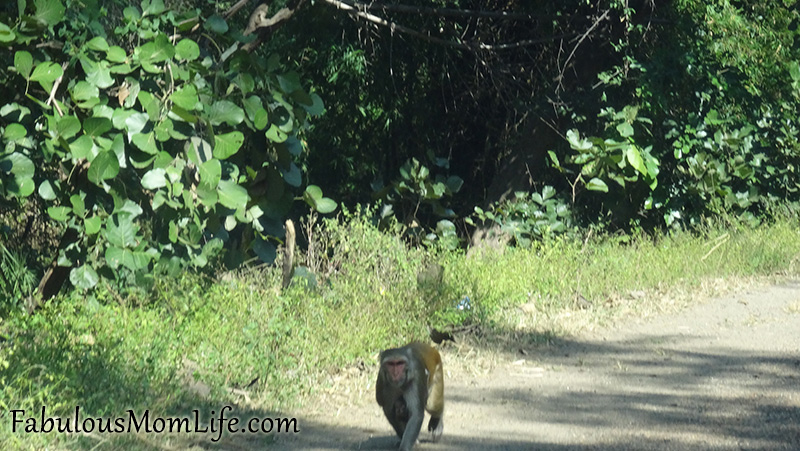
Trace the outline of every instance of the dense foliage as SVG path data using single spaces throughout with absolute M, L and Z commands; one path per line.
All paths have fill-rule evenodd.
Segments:
M 176 274 L 187 267 L 204 267 L 226 245 L 228 262 L 235 265 L 252 251 L 267 263 L 275 259 L 276 237 L 283 237 L 283 222 L 305 181 L 296 163 L 305 149 L 300 137 L 307 127 L 307 118 L 323 113 L 321 98 L 304 90 L 298 73 L 284 69 L 277 55 L 263 57 L 236 49 L 247 39 L 219 15 L 192 8 L 179 11 L 166 8 L 161 0 L 146 0 L 139 4 L 40 0 L 20 3 L 19 15 L 0 15 L 0 65 L 7 68 L 1 78 L 0 132 L 4 145 L 0 153 L 0 205 L 4 206 L 1 220 L 47 211 L 47 231 L 62 234 L 54 268 L 70 268 L 69 279 L 76 288 L 90 289 L 102 278 L 126 285 L 149 285 L 156 273 Z M 337 206 L 314 186 L 307 186 L 302 198 L 321 212 L 330 212 Z
M 116 1 L 38 0 L 0 9 L 2 57 L 0 125 L 4 147 L 0 156 L 0 234 L 10 243 L 28 243 L 31 228 L 50 239 L 38 246 L 20 246 L 4 258 L 9 269 L 21 260 L 47 261 L 35 252 L 59 246 L 51 271 L 67 267 L 72 284 L 87 289 L 101 280 L 147 284 L 153 274 L 203 266 L 224 247 L 227 266 L 235 267 L 254 254 L 262 261 L 273 261 L 284 223 L 296 198 L 325 213 L 337 206 L 314 183 L 347 205 L 377 202 L 376 221 L 416 243 L 442 242 L 448 249 L 464 245 L 475 228 L 495 227 L 518 245 L 583 228 L 654 231 L 664 227 L 693 228 L 712 216 L 737 217 L 756 224 L 781 209 L 797 210 L 799 198 L 796 113 L 800 94 L 798 12 L 794 2 L 605 0 L 534 3 L 509 0 L 409 1 L 402 4 L 365 4 L 333 0 L 272 2 L 267 16 L 283 14 L 280 29 L 270 29 L 254 52 L 241 50 L 259 34 L 243 35 L 245 12 L 223 19 L 225 3 L 147 0 L 136 6 Z M 0 281 L 3 287 L 22 286 L 18 278 Z M 323 113 L 322 98 L 329 107 L 312 125 L 306 119 Z
M 310 48 L 302 64 L 332 108 L 309 136 L 318 151 L 309 160 L 310 175 L 347 203 L 382 198 L 382 180 L 403 181 L 402 167 L 411 157 L 430 167 L 442 159 L 449 160 L 448 175 L 464 178 L 463 188 L 444 205 L 462 217 L 479 207 L 505 200 L 514 192 L 540 192 L 548 184 L 568 199 L 578 224 L 617 228 L 694 227 L 706 217 L 730 214 L 754 221 L 770 216 L 776 205 L 796 208 L 798 199 L 796 129 L 798 72 L 797 9 L 794 2 L 727 1 L 701 2 L 602 1 L 532 2 L 433 2 L 409 0 L 407 9 L 374 7 L 368 10 L 395 23 L 449 42 L 449 46 L 383 27 L 372 28 L 367 21 L 309 11 L 308 18 L 322 32 L 307 34 L 293 28 L 298 44 Z M 399 218 L 407 222 L 409 214 L 434 229 L 439 218 L 414 205 L 400 210 Z M 506 11 L 505 17 L 469 13 Z M 344 36 L 340 43 L 329 40 L 335 32 Z

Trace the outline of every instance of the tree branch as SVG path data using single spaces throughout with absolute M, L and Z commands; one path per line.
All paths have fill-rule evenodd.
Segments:
M 431 42 L 460 49 L 469 50 L 481 50 L 492 51 L 513 49 L 559 39 L 577 36 L 578 34 L 574 32 L 551 36 L 543 38 L 524 40 L 512 43 L 503 44 L 465 43 L 455 42 L 440 38 L 394 23 L 375 15 L 359 9 L 355 6 L 340 0 L 322 0 L 340 9 L 347 12 L 348 14 L 357 16 L 372 22 L 389 28 L 393 31 L 397 31 L 406 34 Z
M 243 34 L 246 35 L 256 31 L 260 32 L 258 38 L 244 45 L 242 49 L 248 52 L 252 51 L 257 46 L 280 26 L 282 25 L 301 7 L 305 0 L 292 0 L 285 7 L 280 9 L 271 17 L 267 17 L 268 5 L 264 4 L 259 5 L 252 13 L 246 29 Z
M 360 11 L 377 10 L 388 12 L 411 13 L 430 15 L 441 17 L 474 18 L 495 18 L 503 20 L 525 20 L 534 21 L 540 19 L 563 19 L 565 16 L 528 14 L 503 11 L 492 11 L 446 8 L 420 7 L 415 6 L 388 4 L 378 3 L 372 2 L 368 4 L 353 2 L 354 3 L 346 2 Z
M 600 17 L 596 19 L 594 23 L 583 33 L 578 41 L 573 48 L 566 60 L 559 74 L 558 78 L 559 82 L 558 81 L 559 88 L 561 85 L 561 81 L 569 63 L 574 55 L 578 48 L 586 38 L 590 35 L 592 31 L 598 27 L 600 23 L 609 18 L 609 10 L 606 10 Z
M 465 44 L 451 41 L 432 36 L 404 26 L 386 20 L 380 17 L 359 9 L 352 5 L 339 0 L 322 0 L 332 5 L 339 9 L 347 12 L 348 14 L 358 16 L 376 24 L 388 27 L 393 31 L 397 31 L 406 34 L 417 37 L 430 42 L 462 49 L 469 49 L 470 47 Z
M 248 0 L 239 0 L 237 3 L 232 6 L 229 10 L 224 13 L 224 18 L 227 20 L 242 8 L 250 1 Z

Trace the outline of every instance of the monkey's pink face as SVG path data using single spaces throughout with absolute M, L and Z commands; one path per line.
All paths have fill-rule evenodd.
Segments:
M 396 385 L 400 385 L 404 383 L 406 378 L 406 371 L 407 361 L 404 359 L 386 359 L 383 363 L 385 369 L 389 376 L 391 382 Z

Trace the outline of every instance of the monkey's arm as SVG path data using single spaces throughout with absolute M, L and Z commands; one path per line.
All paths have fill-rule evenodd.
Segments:
M 402 438 L 399 450 L 404 451 L 410 451 L 416 443 L 418 437 L 423 423 L 425 401 L 427 397 L 427 390 L 422 380 L 415 380 L 411 387 L 404 393 L 404 397 L 408 411 L 410 416 L 404 432 Z
M 381 406 L 383 406 L 384 393 L 384 386 L 386 382 L 383 378 L 380 370 L 379 373 L 376 384 L 376 397 L 377 403 Z

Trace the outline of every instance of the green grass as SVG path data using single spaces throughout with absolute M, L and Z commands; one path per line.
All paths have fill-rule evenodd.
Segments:
M 657 303 L 676 297 L 719 293 L 729 284 L 735 286 L 738 279 L 783 274 L 797 274 L 800 269 L 800 231 L 795 221 L 785 221 L 755 229 L 742 227 L 726 229 L 710 228 L 704 234 L 676 233 L 653 238 L 645 236 L 601 239 L 585 242 L 579 242 L 555 239 L 530 249 L 507 249 L 501 253 L 492 253 L 472 258 L 456 258 L 449 263 L 448 291 L 467 294 L 499 332 L 520 315 L 515 307 L 531 303 L 542 318 L 558 317 L 561 313 L 581 310 L 575 301 L 578 293 L 592 304 L 589 322 L 603 324 L 633 314 L 646 314 L 670 308 Z M 534 328 L 546 335 L 576 330 L 575 325 L 560 317 L 557 322 L 543 321 Z M 632 291 L 642 293 L 637 299 L 630 299 Z M 585 326 L 585 313 L 577 327 Z
M 323 375 L 359 361 L 371 362 L 376 350 L 416 338 L 425 339 L 427 325 L 478 324 L 488 336 L 524 330 L 547 336 L 571 332 L 588 323 L 605 323 L 622 317 L 659 310 L 659 302 L 676 294 L 701 291 L 713 281 L 799 273 L 800 238 L 796 221 L 786 221 L 758 228 L 711 228 L 704 234 L 677 233 L 658 237 L 609 237 L 578 242 L 556 238 L 529 248 L 470 254 L 432 249 L 409 249 L 399 238 L 381 233 L 356 214 L 313 230 L 312 251 L 303 262 L 315 272 L 318 286 L 310 289 L 298 282 L 281 294 L 278 268 L 252 268 L 211 281 L 188 275 L 176 280 L 159 280 L 156 292 L 148 299 L 121 298 L 111 292 L 99 292 L 87 297 L 76 292 L 49 303 L 33 317 L 14 314 L 0 322 L 0 394 L 0 449 L 122 449 L 154 449 L 165 441 L 180 443 L 181 437 L 79 436 L 11 433 L 9 409 L 39 410 L 43 404 L 55 415 L 68 415 L 78 404 L 88 416 L 113 416 L 130 409 L 180 416 L 194 408 L 211 410 L 223 404 L 235 404 L 242 415 L 287 416 L 304 397 L 326 388 Z M 417 287 L 416 273 L 433 261 L 445 266 L 443 284 L 432 289 Z M 575 302 L 576 292 L 587 298 L 593 307 L 582 311 Z M 472 309 L 460 310 L 454 306 L 467 295 Z M 532 304 L 535 314 L 524 313 L 519 306 Z M 196 385 L 209 389 L 205 396 L 196 395 Z M 648 296 L 630 297 L 630 291 L 642 291 Z

